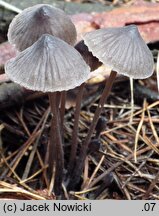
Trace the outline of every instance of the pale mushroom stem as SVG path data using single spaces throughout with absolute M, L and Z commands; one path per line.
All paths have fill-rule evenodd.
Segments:
M 86 158 L 88 146 L 91 140 L 92 135 L 94 131 L 100 115 L 111 90 L 112 86 L 116 76 L 117 72 L 113 71 L 112 70 L 109 77 L 106 81 L 106 84 L 99 102 L 98 105 L 98 106 L 95 112 L 94 117 L 89 130 L 86 138 L 83 144 L 80 152 L 79 157 L 77 161 L 76 166 L 72 175 L 72 177 L 68 187 L 70 188 L 68 189 L 73 189 L 78 183 L 80 179 L 80 177 L 82 173 L 83 168 L 85 159 Z
M 49 161 L 54 160 L 55 160 L 55 163 L 52 164 L 56 166 L 55 169 L 55 177 L 54 190 L 56 195 L 60 195 L 62 187 L 63 174 L 64 164 L 64 154 L 63 149 L 61 136 L 60 129 L 60 125 L 59 112 L 57 106 L 57 102 L 58 98 L 57 97 L 57 93 L 49 93 L 49 97 L 51 109 L 52 115 L 53 113 L 51 129 L 52 129 L 52 137 L 50 141 L 50 152 L 54 154 L 53 155 L 49 154 Z M 51 168 L 49 169 L 53 171 L 53 167 L 49 167 Z M 55 156 L 55 159 L 52 157 Z M 52 176 L 52 173 L 51 174 Z
M 76 105 L 74 117 L 74 123 L 72 135 L 71 146 L 71 150 L 69 163 L 68 168 L 68 173 L 71 174 L 75 164 L 77 148 L 78 146 L 78 126 L 80 114 L 81 108 L 81 103 L 83 95 L 85 84 L 84 82 L 79 88 L 79 90 L 76 100 Z

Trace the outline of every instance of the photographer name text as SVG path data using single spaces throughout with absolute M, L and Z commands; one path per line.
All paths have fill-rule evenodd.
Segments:
M 90 212 L 92 211 L 92 207 L 91 203 L 84 203 L 84 202 L 80 204 L 76 203 L 72 204 L 63 204 L 59 202 L 55 203 L 55 202 L 50 204 L 43 202 L 45 203 L 39 204 L 27 204 L 25 201 L 24 203 L 18 204 L 18 207 L 15 202 L 11 204 L 7 203 L 4 204 L 3 209 L 5 213 L 10 212 L 16 213 L 17 211 L 24 212 Z

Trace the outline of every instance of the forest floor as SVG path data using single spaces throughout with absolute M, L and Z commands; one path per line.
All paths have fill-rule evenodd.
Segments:
M 89 148 L 80 184 L 77 186 L 75 191 L 68 191 L 63 184 L 64 199 L 101 199 L 131 200 L 148 199 L 159 200 L 159 98 L 158 94 L 156 72 L 151 77 L 145 80 L 134 80 L 132 93 L 130 90 L 130 81 L 128 78 L 119 76 L 114 84 L 113 88 L 101 115 L 106 118 L 107 122 L 105 130 L 101 133 L 99 139 L 100 145 L 98 149 L 90 145 Z M 0 199 L 57 199 L 53 192 L 49 192 L 49 183 L 46 172 L 48 166 L 47 162 L 48 158 L 48 147 L 50 135 L 50 131 L 51 116 L 48 98 L 46 94 L 34 93 L 23 89 L 9 81 L 0 79 Z M 100 75 L 86 83 L 80 116 L 78 141 L 80 150 L 83 141 L 86 136 L 105 83 L 109 71 L 102 67 L 98 68 Z M 71 10 L 70 14 L 74 14 L 75 9 L 71 9 L 73 4 L 79 9 L 79 2 L 82 6 L 82 9 L 75 11 L 77 15 L 82 12 L 90 14 L 96 7 L 96 12 L 113 10 L 113 8 L 120 8 L 131 5 L 133 1 L 118 1 L 92 0 L 88 1 L 78 0 L 64 2 L 69 10 Z M 64 136 L 65 170 L 69 159 L 70 145 L 74 120 L 75 99 L 78 89 L 67 92 L 67 97 L 64 124 Z M 9 21 L 14 17 L 15 13 L 11 13 L 8 9 L 3 8 L 3 12 L 0 23 L 0 35 L 1 47 L 7 39 L 7 32 Z M 159 48 L 159 36 L 158 39 L 152 39 L 148 45 L 153 54 L 156 68 L 157 55 Z M 49 3 L 49 1 L 32 1 L 29 5 L 37 3 Z M 4 71 L 4 65 L 0 65 L 0 74 L 3 75 Z M 13 4 L 23 10 L 23 6 L 17 4 L 15 0 Z M 56 1 L 56 4 L 62 5 L 62 1 Z M 158 4 L 153 1 L 148 4 Z M 133 23 L 138 23 L 135 19 Z M 157 24 L 159 29 L 159 23 L 157 20 Z M 151 35 L 146 36 L 151 39 Z M 11 3 L 13 2 L 8 0 L 7 2 Z M 146 21 L 150 24 L 149 20 Z

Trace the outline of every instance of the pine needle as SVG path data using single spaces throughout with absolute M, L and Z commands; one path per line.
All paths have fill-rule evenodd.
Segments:
M 13 6 L 13 5 L 1 0 L 0 1 L 0 6 L 2 6 L 7 9 L 17 13 L 19 13 L 23 11 L 15 6 Z

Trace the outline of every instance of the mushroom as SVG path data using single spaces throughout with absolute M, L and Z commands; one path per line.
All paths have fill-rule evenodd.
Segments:
M 79 92 L 78 92 L 76 100 L 76 104 L 74 118 L 74 123 L 72 135 L 71 146 L 71 150 L 69 159 L 68 172 L 71 175 L 74 168 L 75 163 L 78 144 L 78 126 L 80 114 L 81 108 L 81 103 L 83 95 L 85 84 L 83 83 L 79 88 Z M 91 54 L 93 53 L 89 51 L 87 46 L 85 45 L 83 40 L 81 40 L 75 45 L 75 49 L 80 53 L 85 61 L 89 66 L 91 70 L 92 71 L 93 71 L 103 64 L 96 58 L 96 57 Z
M 59 113 L 57 103 L 58 99 L 57 96 L 57 92 L 64 91 L 75 88 L 80 85 L 88 79 L 90 71 L 89 67 L 87 66 L 79 52 L 74 48 L 70 45 L 60 39 L 55 37 L 48 34 L 44 34 L 32 46 L 26 49 L 20 53 L 15 58 L 8 61 L 5 66 L 5 71 L 8 76 L 11 80 L 28 89 L 36 91 L 48 92 L 52 114 L 53 114 L 53 124 L 51 124 L 53 128 L 53 133 L 50 138 L 50 159 L 52 159 L 52 155 L 53 151 L 56 151 L 55 170 L 56 171 L 55 178 L 55 193 L 60 194 L 63 175 L 64 160 L 63 151 L 62 141 L 60 132 Z M 50 163 L 53 167 L 53 162 L 50 161 Z M 52 166 L 50 171 L 53 171 Z
M 92 52 L 89 51 L 87 46 L 85 44 L 83 40 L 79 41 L 75 46 L 75 49 L 78 50 L 78 51 L 82 56 L 85 61 L 89 66 L 92 72 L 93 71 L 95 70 L 102 65 L 102 61 L 101 63 L 98 58 L 93 55 Z
M 105 117 L 102 116 L 100 117 L 99 118 L 95 128 L 96 132 L 96 138 L 97 140 L 100 136 L 101 132 L 103 132 L 105 129 L 108 121 Z
M 70 18 L 60 9 L 59 9 L 47 4 L 37 4 L 37 5 L 27 8 L 17 15 L 12 21 L 9 27 L 8 34 L 8 39 L 10 43 L 15 45 L 17 49 L 17 50 L 22 51 L 27 48 L 29 47 L 35 42 L 43 35 L 41 34 L 49 34 L 59 38 L 65 41 L 71 45 L 74 45 L 76 41 L 76 37 L 77 35 L 75 27 Z
M 8 39 L 10 43 L 15 45 L 15 46 L 19 51 L 23 51 L 25 49 L 29 47 L 39 39 L 42 35 L 43 34 L 49 34 L 59 38 L 65 41 L 69 44 L 73 46 L 75 45 L 77 35 L 75 26 L 74 25 L 69 17 L 65 13 L 65 12 L 60 9 L 59 9 L 47 4 L 38 4 L 36 5 L 28 8 L 24 10 L 16 16 L 15 17 L 12 21 L 9 27 L 8 34 Z M 66 92 L 64 91 L 59 94 L 58 98 L 61 98 L 60 108 L 61 124 L 62 126 L 63 124 L 65 110 L 65 106 Z M 61 125 L 61 134 L 63 129 Z
M 146 44 L 142 38 L 136 26 L 135 25 L 123 26 L 125 27 L 113 28 L 101 29 L 86 33 L 83 37 L 85 43 L 88 47 L 89 51 L 91 51 L 93 55 L 97 57 L 103 64 L 109 65 L 112 69 L 109 77 L 106 81 L 106 84 L 102 94 L 97 108 L 95 112 L 93 120 L 90 127 L 86 138 L 82 146 L 74 173 L 73 172 L 72 177 L 73 181 L 70 182 L 70 188 L 73 188 L 79 181 L 87 151 L 91 138 L 103 108 L 105 102 L 110 92 L 115 78 L 117 73 L 122 74 L 126 76 L 131 77 L 134 79 L 143 79 L 147 78 L 152 75 L 154 66 L 153 56 Z

